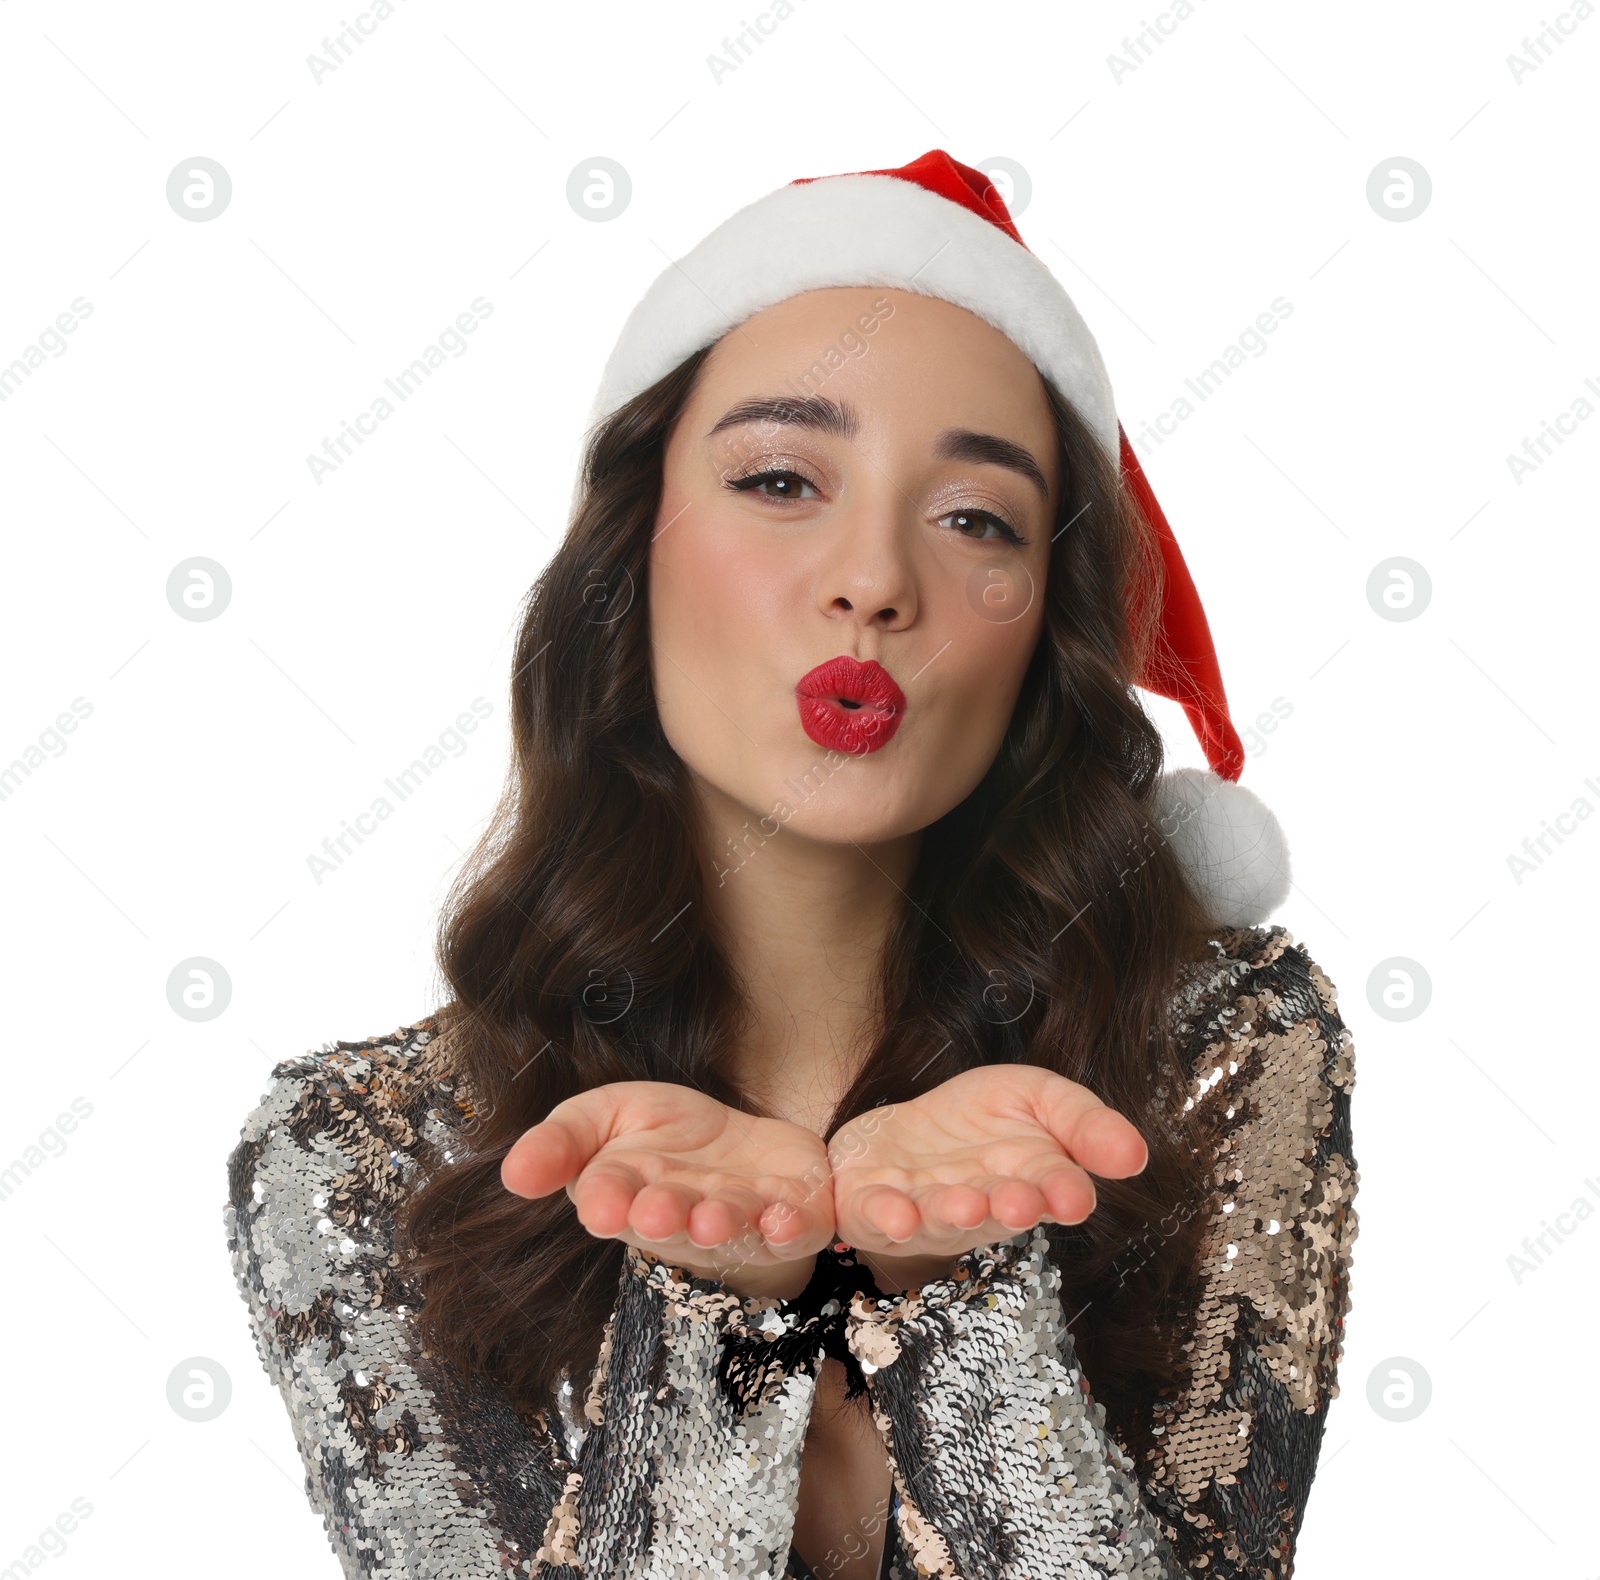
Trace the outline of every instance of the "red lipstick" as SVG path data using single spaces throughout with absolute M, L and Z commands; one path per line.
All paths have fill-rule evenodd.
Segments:
M 875 660 L 864 663 L 848 655 L 841 655 L 814 668 L 801 678 L 795 688 L 801 724 L 807 735 L 819 745 L 860 757 L 883 748 L 896 733 L 907 706 L 905 695 L 887 671 Z

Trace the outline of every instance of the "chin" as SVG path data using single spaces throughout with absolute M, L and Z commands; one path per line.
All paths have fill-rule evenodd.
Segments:
M 942 771 L 902 758 L 896 762 L 874 755 L 857 759 L 819 751 L 774 774 L 772 789 L 774 812 L 787 831 L 823 843 L 870 845 L 897 839 L 925 828 L 949 810 L 949 805 L 930 803 L 926 790 L 935 783 L 949 789 L 948 766 Z
M 865 848 L 886 843 L 917 831 L 932 821 L 913 812 L 897 815 L 876 804 L 868 805 L 849 801 L 837 806 L 820 806 L 815 802 L 800 806 L 784 824 L 785 831 L 792 836 L 822 844 L 851 845 Z

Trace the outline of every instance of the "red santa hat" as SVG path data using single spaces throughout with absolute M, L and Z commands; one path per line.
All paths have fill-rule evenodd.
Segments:
M 881 285 L 941 299 L 969 310 L 1010 338 L 1066 397 L 1114 461 L 1160 551 L 1165 573 L 1154 641 L 1136 684 L 1182 705 L 1205 753 L 1210 770 L 1180 769 L 1163 774 L 1159 795 L 1160 826 L 1217 922 L 1232 926 L 1256 925 L 1285 900 L 1290 886 L 1287 848 L 1277 820 L 1253 793 L 1238 784 L 1245 754 L 1231 717 L 1206 617 L 1182 553 L 1116 414 L 1110 381 L 1094 338 L 1060 282 L 1025 244 L 989 177 L 936 149 L 899 168 L 798 179 L 741 208 L 658 276 L 628 318 L 603 373 L 589 421 L 598 422 L 749 316 L 793 295 L 823 287 Z

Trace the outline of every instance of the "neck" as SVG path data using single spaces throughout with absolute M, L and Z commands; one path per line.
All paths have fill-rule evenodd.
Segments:
M 759 826 L 749 809 L 700 784 L 710 920 L 741 985 L 750 1014 L 733 1067 L 743 1091 L 772 1114 L 821 1132 L 870 1048 L 880 1026 L 879 985 L 884 945 L 902 907 L 920 847 L 920 831 L 868 846 L 807 838 L 785 824 Z

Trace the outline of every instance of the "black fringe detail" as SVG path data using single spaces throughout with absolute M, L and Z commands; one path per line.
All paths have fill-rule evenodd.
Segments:
M 841 1361 L 847 1378 L 846 1398 L 856 1398 L 866 1392 L 866 1378 L 846 1341 L 846 1324 L 851 1298 L 860 1292 L 875 1300 L 884 1298 L 867 1268 L 857 1263 L 851 1251 L 826 1247 L 818 1254 L 812 1279 L 789 1306 L 800 1318 L 791 1330 L 771 1337 L 756 1330 L 749 1334 L 731 1331 L 725 1337 L 717 1373 L 719 1389 L 739 1415 L 764 1402 L 771 1387 L 780 1386 L 785 1375 L 804 1366 L 819 1366 L 824 1355 Z

